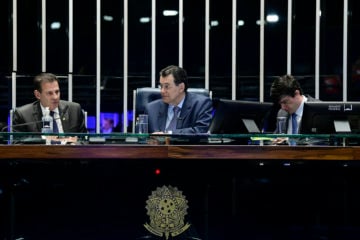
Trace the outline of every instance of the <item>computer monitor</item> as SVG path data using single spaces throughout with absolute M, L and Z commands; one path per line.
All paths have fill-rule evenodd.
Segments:
M 268 102 L 264 102 L 262 103 L 253 101 L 233 100 L 223 99 L 214 100 L 214 106 L 215 112 L 209 130 L 211 134 L 243 134 L 255 132 L 256 129 L 253 131 L 247 128 L 249 126 L 253 126 L 252 120 L 256 125 L 261 133 L 262 130 L 265 116 L 272 108 L 273 104 Z M 246 119 L 251 121 L 242 121 Z
M 360 102 L 306 102 L 304 105 L 303 113 L 300 130 L 300 133 L 307 134 L 323 134 L 346 133 L 360 133 Z

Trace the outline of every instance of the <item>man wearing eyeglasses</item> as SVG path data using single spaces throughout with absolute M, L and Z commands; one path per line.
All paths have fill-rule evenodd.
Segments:
M 163 133 L 184 134 L 207 133 L 212 117 L 212 102 L 210 98 L 199 94 L 187 92 L 188 86 L 187 72 L 182 68 L 177 66 L 171 65 L 160 71 L 160 75 L 159 86 L 162 98 L 154 101 L 147 104 L 145 112 L 149 115 L 149 132 L 157 134 Z

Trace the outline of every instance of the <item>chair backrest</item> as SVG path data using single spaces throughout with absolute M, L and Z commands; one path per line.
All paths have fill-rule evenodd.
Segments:
M 88 118 L 88 112 L 83 109 L 82 110 L 84 117 L 85 127 L 88 128 L 88 121 L 87 116 Z
M 135 133 L 135 130 L 136 118 L 139 114 L 144 113 L 146 104 L 150 102 L 161 98 L 160 88 L 142 87 L 144 88 L 137 88 L 137 89 L 133 91 L 133 113 L 132 132 Z M 204 88 L 188 88 L 188 92 L 200 94 L 212 98 L 212 92 Z

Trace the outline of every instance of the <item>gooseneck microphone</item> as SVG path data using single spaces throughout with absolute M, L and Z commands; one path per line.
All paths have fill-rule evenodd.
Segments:
M 13 127 L 27 126 L 39 123 L 41 123 L 44 121 L 40 120 L 39 121 L 35 121 L 29 122 L 18 124 L 11 125 L 7 125 L 2 128 L 1 127 L 1 132 L 3 132 L 8 129 L 15 128 Z M 57 120 L 61 118 L 56 118 L 53 120 Z
M 14 127 L 22 126 L 26 126 L 34 124 L 41 123 L 42 121 L 40 120 L 38 121 L 36 121 L 24 123 L 20 124 L 8 125 L 2 128 L 1 131 L 2 132 L 3 132 L 8 129 L 10 129 Z
M 287 132 L 287 120 L 289 116 L 288 112 L 284 110 L 281 109 L 281 111 L 280 109 L 277 115 L 276 128 L 276 129 L 275 133 L 282 134 L 286 134 Z
M 289 114 L 289 113 L 284 110 L 280 110 L 277 115 L 277 117 L 286 117 L 287 118 Z

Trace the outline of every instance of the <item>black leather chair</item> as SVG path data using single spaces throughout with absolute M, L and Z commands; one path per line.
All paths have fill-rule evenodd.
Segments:
M 140 114 L 144 113 L 146 104 L 157 99 L 161 98 L 160 88 L 144 87 L 142 88 L 137 88 L 137 89 L 133 91 L 133 111 L 132 128 L 132 132 L 135 133 L 135 129 L 136 117 Z M 190 92 L 204 95 L 205 96 L 212 98 L 212 92 L 204 88 L 188 88 L 187 92 Z

